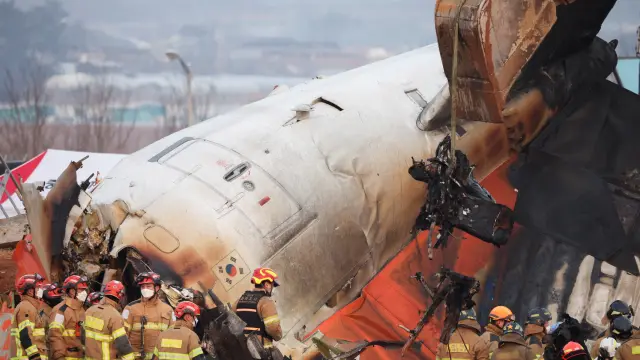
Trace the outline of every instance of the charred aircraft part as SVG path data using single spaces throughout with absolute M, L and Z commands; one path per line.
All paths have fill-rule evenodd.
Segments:
M 245 323 L 219 299 L 210 288 L 207 292 L 220 314 L 217 318 L 206 325 L 202 341 L 203 347 L 209 354 L 217 356 L 220 359 L 238 360 L 255 359 L 268 359 L 269 355 L 260 342 L 253 336 L 246 337 L 244 334 Z M 205 286 L 199 281 L 200 286 L 204 291 Z
M 616 66 L 615 43 L 596 38 L 587 48 L 546 66 L 547 85 L 542 85 L 545 103 L 558 107 L 559 111 L 519 157 L 512 167 L 509 179 L 513 186 L 519 190 L 515 208 L 515 218 L 520 223 L 560 241 L 574 245 L 590 255 L 636 275 L 640 274 L 634 255 L 640 253 L 640 225 L 638 193 L 634 189 L 636 181 L 633 172 L 640 167 L 636 154 L 640 149 L 637 139 L 640 135 L 640 127 L 637 123 L 637 115 L 640 110 L 640 97 L 605 79 Z
M 440 271 L 434 275 L 438 280 L 438 284 L 432 289 L 419 272 L 415 276 L 417 279 L 430 295 L 432 302 L 414 329 L 410 331 L 410 336 L 402 350 L 402 357 L 412 345 L 424 327 L 429 321 L 439 306 L 444 302 L 446 315 L 440 337 L 440 342 L 448 345 L 451 334 L 457 325 L 461 311 L 472 308 L 475 304 L 472 298 L 480 289 L 480 282 L 474 278 L 463 275 L 442 267 Z
M 501 112 L 505 105 L 508 92 L 520 70 L 531 57 L 556 20 L 556 8 L 553 0 L 493 0 L 437 0 L 436 5 L 436 33 L 445 72 L 450 84 L 452 82 L 456 35 L 458 36 L 458 44 L 457 87 L 455 96 L 459 100 L 454 104 L 457 113 L 462 119 L 497 123 L 502 122 Z M 452 30 L 459 24 L 459 33 L 455 34 Z
M 410 175 L 416 180 L 424 182 L 428 185 L 428 197 L 417 218 L 413 230 L 430 230 L 428 243 L 431 244 L 431 237 L 435 226 L 440 227 L 438 239 L 434 247 L 445 246 L 448 238 L 453 232 L 453 228 L 458 228 L 486 242 L 499 246 L 506 244 L 513 227 L 513 218 L 511 210 L 505 206 L 496 203 L 488 191 L 481 186 L 473 176 L 473 167 L 463 152 L 459 150 L 455 151 L 456 160 L 454 169 L 450 168 L 450 143 L 451 139 L 448 134 L 437 147 L 436 156 L 425 161 L 413 161 L 413 165 L 409 169 Z

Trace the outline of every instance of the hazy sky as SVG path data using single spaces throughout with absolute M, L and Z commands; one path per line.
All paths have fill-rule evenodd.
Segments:
M 133 38 L 137 40 L 154 42 L 157 38 L 172 36 L 181 27 L 188 24 L 210 26 L 226 34 L 249 36 L 289 36 L 300 40 L 333 41 L 345 45 L 355 45 L 395 47 L 403 51 L 430 43 L 435 41 L 433 19 L 434 0 L 326 0 L 321 2 L 306 0 L 114 0 L 106 1 L 60 0 L 69 13 L 71 21 L 82 21 L 85 26 L 102 30 L 112 35 Z M 608 40 L 614 37 L 621 37 L 620 33 L 634 34 L 640 23 L 640 0 L 619 0 L 603 27 L 602 36 Z M 45 0 L 18 0 L 17 4 L 26 8 Z M 625 41 L 620 46 L 626 50 L 633 50 L 634 41 Z

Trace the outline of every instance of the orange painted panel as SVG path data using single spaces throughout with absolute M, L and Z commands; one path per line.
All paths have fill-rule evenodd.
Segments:
M 414 327 L 428 304 L 427 296 L 417 281 L 410 277 L 419 271 L 426 275 L 434 273 L 443 265 L 466 275 L 474 276 L 482 281 L 493 267 L 504 268 L 505 262 L 496 261 L 504 251 L 466 234 L 457 233 L 449 241 L 447 248 L 435 250 L 433 260 L 428 259 L 426 248 L 426 232 L 423 232 L 397 255 L 363 290 L 360 297 L 320 325 L 318 329 L 328 337 L 353 341 L 364 340 L 405 340 L 409 334 L 400 328 L 400 324 L 410 329 Z M 497 169 L 482 182 L 499 203 L 513 207 L 517 194 L 506 178 L 506 172 L 511 160 Z M 437 345 L 444 314 L 441 308 L 436 314 L 434 320 L 425 327 L 419 338 L 424 343 L 419 354 L 413 353 L 405 355 L 405 359 L 435 359 L 434 351 Z M 370 348 L 361 355 L 362 360 L 387 359 L 399 359 L 400 350 L 386 350 L 379 348 Z M 492 294 L 481 294 L 475 298 L 477 302 L 487 298 L 492 299 Z M 490 291 L 497 293 L 499 286 L 493 286 Z M 504 273 L 498 269 L 497 274 Z M 495 283 L 500 284 L 500 279 Z

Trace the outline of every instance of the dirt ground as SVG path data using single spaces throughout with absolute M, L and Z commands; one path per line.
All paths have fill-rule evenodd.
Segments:
M 12 257 L 13 249 L 0 249 L 0 294 L 6 293 L 13 288 L 15 279 L 16 271 L 16 267 L 11 257 Z

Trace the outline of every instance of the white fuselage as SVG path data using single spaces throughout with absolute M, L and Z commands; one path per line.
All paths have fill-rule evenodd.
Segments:
M 432 45 L 324 79 L 315 79 L 173 134 L 134 153 L 116 165 L 93 194 L 93 204 L 108 204 L 120 199 L 128 205 L 129 214 L 118 230 L 113 253 L 132 246 L 149 259 L 154 270 L 180 278 L 185 286 L 194 286 L 199 279 L 209 286 L 225 301 L 232 302 L 250 287 L 250 271 L 259 266 L 269 266 L 279 273 L 281 285 L 274 294 L 284 331 L 290 334 L 306 326 L 307 330 L 355 296 L 377 271 L 407 243 L 410 231 L 425 195 L 425 185 L 412 179 L 407 172 L 412 157 L 424 158 L 432 154 L 443 132 L 426 133 L 417 128 L 416 120 L 422 108 L 446 83 L 437 46 Z M 293 109 L 305 104 L 314 106 L 307 118 L 297 121 Z M 316 314 L 328 300 L 333 307 L 318 318 Z M 405 94 L 416 89 L 425 103 L 413 94 Z M 471 128 L 494 125 L 470 124 Z M 319 99 L 335 104 L 340 110 Z

